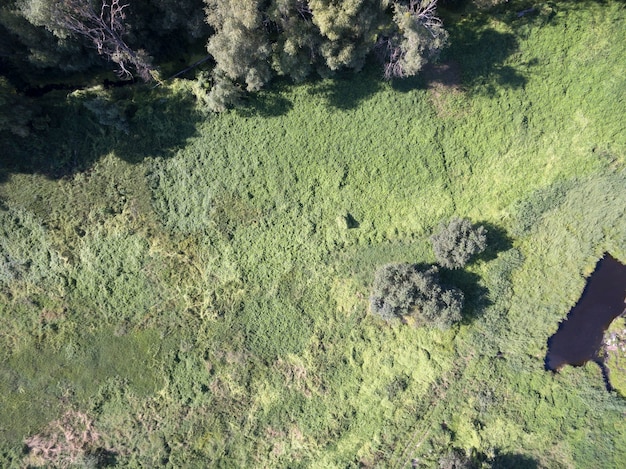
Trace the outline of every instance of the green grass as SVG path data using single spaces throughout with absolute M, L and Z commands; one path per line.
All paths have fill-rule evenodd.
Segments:
M 626 405 L 620 396 L 606 392 L 595 364 L 551 374 L 543 370 L 547 342 L 582 291 L 585 277 L 605 250 L 626 261 L 626 138 L 623 107 L 626 11 L 621 3 L 565 2 L 518 20 L 513 7 L 489 14 L 474 12 L 450 22 L 451 46 L 443 58 L 459 65 L 459 89 L 432 91 L 421 77 L 404 83 L 383 84 L 376 69 L 296 86 L 283 83 L 249 98 L 244 109 L 199 118 L 180 81 L 163 90 L 116 96 L 128 116 L 129 134 L 98 126 L 77 96 L 49 111 L 59 118 L 41 140 L 13 146 L 11 162 L 3 169 L 0 253 L 0 396 L 0 429 L 3 465 L 19 464 L 21 443 L 71 407 L 91 415 L 100 434 L 99 447 L 112 451 L 122 467 L 352 467 L 356 466 L 407 467 L 415 457 L 431 468 L 453 447 L 474 453 L 479 459 L 533 461 L 543 467 L 621 467 L 626 461 Z M 434 262 L 428 238 L 439 222 L 455 214 L 489 225 L 492 245 L 466 272 L 447 275 L 466 290 L 468 305 L 463 323 L 447 331 L 386 325 L 368 313 L 368 297 L 375 268 L 389 262 Z M 33 171 L 36 162 L 47 162 L 41 174 Z

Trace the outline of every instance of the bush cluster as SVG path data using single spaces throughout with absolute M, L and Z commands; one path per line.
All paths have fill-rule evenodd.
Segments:
M 439 226 L 439 231 L 431 237 L 432 243 L 436 258 L 440 265 L 447 268 L 456 269 L 464 267 L 473 255 L 483 252 L 487 246 L 486 230 L 483 226 L 474 227 L 469 219 L 453 217 L 447 225 L 443 223 Z
M 387 321 L 397 318 L 405 319 L 409 317 L 413 318 L 417 325 L 427 324 L 432 325 L 445 329 L 461 319 L 464 296 L 462 292 L 456 288 L 440 285 L 437 266 L 432 266 L 426 270 L 420 270 L 417 265 L 401 263 L 386 264 L 376 272 L 373 290 L 370 300 L 371 310 Z
M 397 318 L 403 319 L 412 318 L 416 325 L 432 325 L 445 329 L 461 319 L 464 297 L 463 293 L 455 287 L 445 286 L 440 283 L 437 266 L 431 266 L 421 270 L 417 265 L 405 263 L 392 263 L 383 266 L 376 272 L 370 302 L 370 310 L 388 322 Z M 432 236 L 431 239 L 437 260 L 441 266 L 453 269 L 464 267 L 473 255 L 486 249 L 486 229 L 481 226 L 475 228 L 469 220 L 455 217 L 447 224 L 441 224 L 438 233 Z

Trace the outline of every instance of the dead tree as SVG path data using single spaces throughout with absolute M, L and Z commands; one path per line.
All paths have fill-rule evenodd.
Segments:
M 56 15 L 56 21 L 58 25 L 75 35 L 86 38 L 91 46 L 95 47 L 98 53 L 116 64 L 118 68 L 117 75 L 123 78 L 131 78 L 134 74 L 131 70 L 145 81 L 152 80 L 152 68 L 148 60 L 141 51 L 136 52 L 127 45 L 123 38 L 127 29 L 125 21 L 126 16 L 125 11 L 129 4 L 118 0 L 101 0 L 100 11 L 98 12 L 90 0 L 61 0 Z

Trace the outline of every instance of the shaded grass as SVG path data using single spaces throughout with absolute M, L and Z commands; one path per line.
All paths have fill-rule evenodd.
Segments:
M 188 93 L 174 90 L 148 89 L 144 86 L 106 90 L 99 86 L 86 90 L 79 90 L 71 93 L 57 92 L 48 93 L 37 101 L 36 107 L 38 115 L 30 136 L 23 138 L 5 133 L 0 134 L 0 143 L 4 149 L 3 156 L 0 160 L 0 180 L 5 181 L 11 174 L 44 174 L 51 178 L 62 178 L 88 170 L 101 158 L 112 152 L 125 161 L 137 163 L 150 156 L 168 156 L 195 134 L 197 122 L 201 115 L 195 110 L 193 101 Z

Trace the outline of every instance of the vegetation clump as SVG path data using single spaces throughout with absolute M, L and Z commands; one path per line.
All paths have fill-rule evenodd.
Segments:
M 216 31 L 208 40 L 207 49 L 216 64 L 213 74 L 215 89 L 208 104 L 211 110 L 220 111 L 236 103 L 229 99 L 238 97 L 232 88 L 258 91 L 276 75 L 291 77 L 297 83 L 315 71 L 324 76 L 343 69 L 361 70 L 369 54 L 375 51 L 382 62 L 386 79 L 402 78 L 416 75 L 429 60 L 435 59 L 447 42 L 448 36 L 436 12 L 437 0 L 384 1 L 358 0 L 346 2 L 284 0 L 269 2 L 254 1 L 243 4 L 232 1 L 205 0 L 208 24 Z
M 437 266 L 432 266 L 425 270 L 420 270 L 417 265 L 402 263 L 393 263 L 382 266 L 376 273 L 370 303 L 371 310 L 387 321 L 397 318 L 405 319 L 412 318 L 416 325 L 431 325 L 444 329 L 461 320 L 461 312 L 463 307 L 464 295 L 459 289 L 442 285 L 439 280 Z
M 487 242 L 486 236 L 487 230 L 482 226 L 474 227 L 470 220 L 457 217 L 453 217 L 447 225 L 443 223 L 439 225 L 439 231 L 431 237 L 432 243 L 436 258 L 440 265 L 447 268 L 456 269 L 462 268 L 467 264 L 471 257 L 485 250 Z

